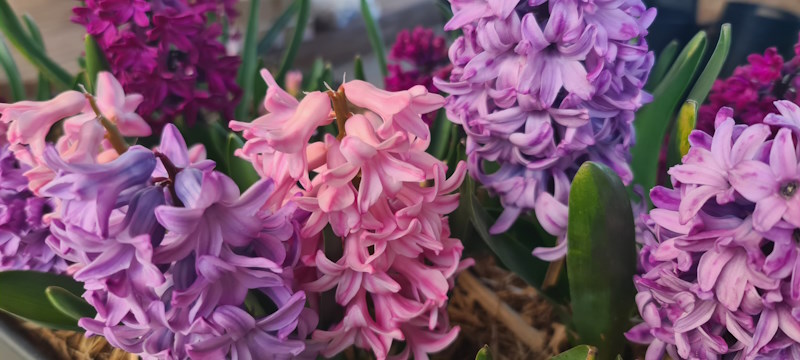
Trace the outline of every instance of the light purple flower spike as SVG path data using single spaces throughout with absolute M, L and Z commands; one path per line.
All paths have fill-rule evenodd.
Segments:
M 157 152 L 134 145 L 118 158 L 105 164 L 66 164 L 51 147 L 45 153 L 45 160 L 56 176 L 41 191 L 57 203 L 47 243 L 58 255 L 71 263 L 69 271 L 87 289 L 83 296 L 98 312 L 94 319 L 84 318 L 78 322 L 90 334 L 102 334 L 113 345 L 147 359 L 201 359 L 234 358 L 285 359 L 319 353 L 319 346 L 306 344 L 317 323 L 316 314 L 305 308 L 305 293 L 293 289 L 293 270 L 298 260 L 297 238 L 300 228 L 294 219 L 294 205 L 288 204 L 274 212 L 263 210 L 273 193 L 273 181 L 266 179 L 258 182 L 242 194 L 232 179 L 214 170 L 214 163 L 204 159 L 203 150 L 190 150 L 174 125 L 168 124 Z M 249 297 L 269 299 L 276 308 L 257 310 L 244 302 Z
M 593 0 L 584 1 L 572 0 L 529 1 L 509 0 L 450 0 L 454 16 L 445 26 L 446 30 L 461 30 L 463 34 L 449 49 L 454 68 L 449 79 L 435 79 L 436 87 L 450 94 L 445 106 L 450 120 L 463 126 L 466 133 L 469 172 L 485 187 L 500 198 L 505 210 L 490 231 L 496 234 L 508 230 L 522 213 L 534 211 L 540 223 L 551 234 L 558 237 L 558 246 L 551 249 L 537 248 L 533 254 L 548 261 L 563 257 L 566 251 L 566 229 L 567 201 L 572 177 L 583 162 L 589 160 L 604 163 L 616 171 L 627 185 L 632 179 L 629 150 L 633 142 L 633 114 L 650 96 L 641 90 L 654 63 L 644 38 L 655 15 L 655 9 L 647 9 L 641 1 Z
M 670 169 L 674 190 L 656 186 L 650 194 L 656 208 L 642 218 L 649 236 L 640 237 L 643 243 L 639 258 L 642 274 L 634 278 L 638 292 L 636 300 L 643 321 L 626 334 L 630 341 L 649 345 L 646 360 L 660 359 L 666 354 L 675 359 L 791 359 L 800 354 L 800 318 L 796 309 L 800 306 L 800 215 L 800 197 L 797 193 L 799 145 L 792 135 L 792 121 L 774 113 L 768 116 L 779 128 L 775 139 L 767 140 L 771 132 L 765 124 L 735 125 L 731 109 L 723 108 L 718 115 L 714 137 L 696 129 L 690 136 L 691 149 L 681 164 Z M 800 112 L 796 105 L 786 102 L 784 106 L 787 114 Z

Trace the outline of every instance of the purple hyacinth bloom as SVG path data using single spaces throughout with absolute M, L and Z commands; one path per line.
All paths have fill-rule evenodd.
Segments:
M 19 270 L 29 270 L 60 273 L 66 269 L 66 264 L 64 260 L 56 255 L 47 245 L 45 241 L 50 233 L 48 226 L 43 220 L 43 216 L 51 212 L 53 208 L 52 202 L 48 199 L 35 196 L 28 188 L 28 179 L 22 174 L 30 168 L 17 160 L 9 149 L 7 144 L 0 148 L 0 271 Z
M 584 161 L 597 161 L 614 169 L 626 184 L 632 181 L 629 150 L 633 143 L 633 113 L 650 98 L 642 89 L 654 62 L 644 37 L 655 15 L 655 9 L 647 9 L 641 1 L 591 0 L 550 0 L 526 1 L 450 0 L 454 16 L 445 26 L 446 30 L 461 30 L 463 34 L 451 46 L 449 54 L 454 67 L 448 80 L 435 79 L 436 87 L 450 94 L 445 106 L 450 120 L 463 126 L 467 136 L 466 148 L 470 173 L 489 191 L 500 198 L 504 211 L 490 231 L 499 234 L 509 229 L 520 215 L 532 210 L 544 228 L 559 239 L 556 248 L 535 250 L 534 254 L 548 261 L 563 257 L 566 251 L 566 229 L 567 203 L 571 178 Z
M 218 40 L 224 35 L 220 19 L 233 20 L 236 14 L 233 8 L 236 1 L 230 0 L 173 1 L 153 0 L 89 0 L 74 9 L 73 21 L 86 27 L 88 33 L 95 37 L 108 59 L 111 71 L 118 79 L 126 92 L 144 94 L 144 100 L 138 110 L 158 132 L 164 123 L 169 123 L 181 115 L 190 124 L 195 122 L 201 109 L 221 113 L 224 117 L 231 118 L 241 91 L 235 81 L 239 58 L 228 55 L 225 45 Z
M 800 219 L 794 208 L 800 205 L 794 184 L 797 180 L 797 154 L 800 148 L 789 127 L 780 127 L 775 139 L 767 140 L 771 130 L 765 124 L 735 125 L 730 108 L 723 108 L 717 116 L 716 129 L 713 137 L 698 129 L 690 135 L 691 148 L 681 164 L 671 169 L 673 189 L 655 187 L 650 195 L 656 208 L 642 218 L 649 236 L 642 236 L 642 249 L 639 255 L 641 274 L 634 279 L 638 290 L 636 301 L 643 321 L 626 334 L 630 341 L 649 345 L 646 360 L 660 359 L 666 354 L 675 359 L 788 359 L 800 354 L 800 316 L 796 310 L 800 305 L 800 230 L 797 225 Z M 800 111 L 794 104 L 790 111 Z
M 107 164 L 64 164 L 50 148 L 46 154 L 47 163 L 56 173 L 56 178 L 41 190 L 57 203 L 50 228 L 53 233 L 46 242 L 57 254 L 71 263 L 69 271 L 86 288 L 83 297 L 98 311 L 94 319 L 84 318 L 78 322 L 89 334 L 102 334 L 112 345 L 147 359 L 219 358 L 262 358 L 287 359 L 299 356 L 313 358 L 322 349 L 308 339 L 317 325 L 316 313 L 305 307 L 305 294 L 294 290 L 293 270 L 299 259 L 298 239 L 299 227 L 294 218 L 294 205 L 289 204 L 272 212 L 264 210 L 273 190 L 272 180 L 261 180 L 242 195 L 230 178 L 214 170 L 214 163 L 205 159 L 202 149 L 189 149 L 175 126 L 168 123 L 164 130 L 162 141 L 156 152 L 135 146 Z M 253 307 L 250 297 L 275 306 Z

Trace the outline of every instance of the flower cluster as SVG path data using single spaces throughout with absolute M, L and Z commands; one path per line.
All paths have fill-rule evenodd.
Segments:
M 28 180 L 23 175 L 29 168 L 17 160 L 9 149 L 7 144 L 0 148 L 0 271 L 17 270 L 31 270 L 45 272 L 62 273 L 66 268 L 66 263 L 51 250 L 44 241 L 50 235 L 49 227 L 43 220 L 43 216 L 52 211 L 52 203 L 48 199 L 36 196 L 28 189 Z
M 446 77 L 452 67 L 449 62 L 446 39 L 442 36 L 437 36 L 432 29 L 425 28 L 418 26 L 411 31 L 405 30 L 398 33 L 395 42 L 390 51 L 389 58 L 393 62 L 388 65 L 389 74 L 385 79 L 386 90 L 393 91 L 407 90 L 416 85 L 423 85 L 431 92 L 436 93 L 437 89 L 433 84 L 433 77 Z
M 112 345 L 148 359 L 171 359 L 270 358 L 281 359 L 314 354 L 306 346 L 306 340 L 316 325 L 316 314 L 305 307 L 306 297 L 302 291 L 293 291 L 293 270 L 299 258 L 299 226 L 294 219 L 295 206 L 291 204 L 269 211 L 265 209 L 274 187 L 272 180 L 262 179 L 242 194 L 232 179 L 214 170 L 215 163 L 206 159 L 202 146 L 189 149 L 174 125 L 165 126 L 160 145 L 154 151 L 137 145 L 129 148 L 119 136 L 145 135 L 151 128 L 133 112 L 142 98 L 136 95 L 125 95 L 119 83 L 108 73 L 100 73 L 97 96 L 66 92 L 47 102 L 24 102 L 0 106 L 3 122 L 9 123 L 7 137 L 12 148 L 33 167 L 24 174 L 38 180 L 34 190 L 52 204 L 47 245 L 69 265 L 66 272 L 85 285 L 84 297 L 97 311 L 96 317 L 79 320 L 87 335 L 102 334 Z M 46 142 L 45 135 L 63 119 L 62 134 L 55 145 Z
M 459 240 L 451 238 L 446 214 L 458 207 L 458 195 L 453 193 L 464 179 L 466 168 L 461 163 L 448 179 L 446 165 L 425 152 L 429 144 L 430 133 L 420 116 L 442 107 L 444 99 L 420 86 L 398 92 L 382 91 L 363 81 L 346 82 L 337 92 L 310 92 L 300 102 L 281 89 L 267 71 L 263 75 L 268 84 L 265 106 L 269 113 L 249 123 L 231 122 L 231 128 L 243 132 L 247 142 L 239 155 L 251 161 L 261 175 L 275 179 L 277 189 L 306 213 L 301 232 L 303 266 L 297 270 L 297 279 L 313 303 L 321 309 L 320 328 L 311 337 L 323 346 L 322 355 L 332 356 L 352 345 L 371 349 L 378 359 L 386 359 L 394 341 L 405 341 L 405 346 L 399 358 L 427 359 L 429 354 L 443 349 L 455 339 L 459 328 L 449 326 L 445 307 L 455 274 L 470 262 L 460 260 L 463 247 Z M 340 136 L 324 135 L 324 141 L 307 144 L 315 130 L 336 118 Z M 336 302 L 343 313 L 335 315 L 322 293 L 334 289 Z M 349 104 L 355 105 L 360 111 L 352 114 Z
M 220 21 L 212 22 L 210 18 L 234 17 L 234 0 L 163 1 L 133 0 L 88 0 L 74 10 L 73 21 L 85 26 L 89 34 L 95 37 L 109 61 L 112 73 L 118 78 L 127 92 L 146 94 L 138 112 L 145 116 L 150 124 L 157 128 L 180 115 L 189 123 L 193 123 L 201 109 L 218 112 L 227 118 L 231 118 L 240 93 L 235 81 L 239 61 L 238 57 L 227 55 L 225 45 L 219 41 L 224 32 Z
M 714 134 L 714 120 L 717 113 L 723 107 L 733 108 L 736 114 L 735 120 L 739 123 L 751 125 L 761 122 L 769 114 L 777 111 L 773 103 L 778 100 L 787 100 L 800 104 L 800 77 L 796 76 L 800 73 L 800 42 L 795 47 L 795 57 L 786 63 L 775 47 L 767 49 L 763 55 L 757 54 L 751 54 L 748 58 L 748 65 L 737 67 L 729 78 L 716 80 L 709 95 L 709 102 L 701 107 L 698 114 L 697 128 L 710 134 Z
M 640 253 L 641 275 L 634 278 L 638 291 L 636 302 L 644 321 L 626 333 L 631 341 L 648 344 L 647 359 L 661 359 L 666 352 L 672 358 L 716 359 L 726 354 L 735 359 L 795 359 L 800 352 L 800 318 L 796 310 L 800 304 L 800 171 L 800 145 L 795 140 L 800 132 L 800 107 L 788 101 L 777 101 L 776 105 L 781 114 L 768 114 L 761 125 L 735 125 L 732 108 L 724 108 L 716 115 L 714 136 L 696 129 L 690 136 L 691 148 L 682 163 L 669 170 L 674 190 L 656 186 L 650 194 L 656 208 L 643 218 L 650 230 Z M 768 124 L 779 129 L 773 140 Z
M 411 32 L 404 30 L 398 33 L 396 40 L 391 49 L 389 59 L 394 62 L 387 65 L 388 75 L 384 78 L 386 91 L 400 91 L 407 90 L 417 85 L 423 85 L 432 93 L 439 93 L 433 82 L 434 77 L 446 78 L 453 67 L 448 60 L 446 41 L 444 37 L 435 35 L 432 29 L 427 29 L 420 26 L 415 28 Z M 428 125 L 432 124 L 435 118 L 435 113 L 423 114 L 423 118 Z
M 451 94 L 445 106 L 450 120 L 463 126 L 467 134 L 468 167 L 471 175 L 492 193 L 500 197 L 504 212 L 490 230 L 493 234 L 506 231 L 521 213 L 533 210 L 542 226 L 560 239 L 555 249 L 535 249 L 534 254 L 546 260 L 561 258 L 566 251 L 567 202 L 571 179 L 582 162 L 590 160 L 606 164 L 617 172 L 626 184 L 632 180 L 629 149 L 633 142 L 632 125 L 634 113 L 650 96 L 641 90 L 653 64 L 653 56 L 643 38 L 655 15 L 655 9 L 647 9 L 641 1 L 589 0 L 499 0 L 450 0 L 454 16 L 445 26 L 446 31 L 460 29 L 463 33 L 450 48 L 449 55 L 454 67 L 448 82 L 436 78 L 436 87 Z

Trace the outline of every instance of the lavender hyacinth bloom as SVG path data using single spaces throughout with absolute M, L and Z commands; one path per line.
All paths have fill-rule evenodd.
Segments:
M 674 190 L 656 186 L 650 194 L 656 208 L 642 218 L 649 230 L 649 236 L 644 236 L 639 258 L 642 274 L 634 279 L 638 290 L 636 301 L 643 321 L 626 334 L 631 341 L 648 345 L 646 360 L 661 359 L 665 353 L 674 359 L 791 359 L 800 357 L 800 266 L 800 215 L 795 211 L 800 205 L 798 166 L 799 144 L 792 137 L 792 118 L 800 114 L 800 108 L 792 104 L 780 107 L 782 115 L 770 114 L 769 118 L 783 122 L 774 139 L 768 140 L 771 132 L 767 125 L 735 125 L 732 109 L 723 108 L 716 117 L 716 129 L 713 137 L 701 131 L 694 131 L 690 136 L 691 149 L 681 164 L 670 169 Z
M 450 0 L 454 15 L 445 27 L 446 31 L 460 29 L 464 34 L 450 47 L 450 58 L 455 67 L 448 81 L 436 78 L 435 85 L 450 95 L 445 106 L 450 120 L 463 126 L 467 136 L 468 165 L 471 174 L 492 193 L 499 196 L 505 210 L 491 229 L 492 234 L 508 230 L 522 213 L 533 210 L 544 229 L 559 238 L 557 247 L 551 249 L 537 248 L 534 254 L 548 261 L 564 256 L 566 249 L 567 202 L 571 179 L 583 161 L 602 162 L 615 170 L 626 184 L 632 180 L 629 150 L 633 141 L 633 114 L 649 97 L 642 89 L 653 63 L 653 56 L 644 40 L 647 28 L 655 17 L 655 10 L 646 8 L 641 0 L 549 0 Z
M 273 192 L 272 180 L 261 180 L 242 194 L 230 178 L 214 170 L 214 163 L 204 159 L 203 151 L 190 151 L 175 127 L 169 123 L 164 130 L 161 144 L 155 152 L 136 145 L 108 164 L 65 164 L 51 147 L 45 154 L 47 165 L 56 172 L 55 178 L 42 189 L 42 193 L 52 197 L 57 204 L 48 243 L 58 255 L 71 262 L 70 271 L 76 280 L 83 282 L 86 290 L 83 296 L 97 311 L 97 317 L 80 319 L 79 324 L 90 334 L 102 334 L 112 345 L 147 359 L 199 359 L 240 358 L 287 359 L 301 356 L 316 357 L 320 346 L 308 345 L 306 340 L 317 325 L 316 314 L 305 308 L 305 293 L 293 290 L 293 269 L 299 257 L 299 226 L 294 219 L 294 205 L 289 204 L 274 212 L 263 210 Z M 268 300 L 275 306 L 254 307 L 250 298 Z
M 29 270 L 60 273 L 66 269 L 66 263 L 47 246 L 45 240 L 50 233 L 48 227 L 43 221 L 43 216 L 51 211 L 52 203 L 47 199 L 35 196 L 28 188 L 28 179 L 22 174 L 30 168 L 19 162 L 8 148 L 8 144 L 0 147 L 0 271 L 17 270 Z

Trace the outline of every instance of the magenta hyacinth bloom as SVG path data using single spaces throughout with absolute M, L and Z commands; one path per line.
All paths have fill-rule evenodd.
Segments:
M 796 76 L 800 69 L 800 42 L 795 47 L 795 57 L 787 61 L 779 54 L 776 48 L 769 48 L 762 54 L 751 54 L 748 58 L 748 65 L 737 67 L 729 78 L 716 80 L 710 92 L 708 103 L 703 105 L 699 110 L 697 128 L 711 134 L 715 132 L 714 121 L 717 112 L 724 107 L 733 108 L 736 114 L 734 118 L 737 123 L 753 125 L 762 122 L 768 114 L 778 111 L 773 102 L 780 100 L 786 100 L 800 105 L 800 78 Z
M 385 89 L 389 91 L 401 91 L 410 89 L 417 85 L 424 85 L 431 93 L 439 93 L 433 82 L 434 77 L 447 78 L 452 68 L 448 58 L 447 43 L 444 36 L 436 35 L 432 29 L 424 28 L 419 26 L 411 30 L 403 30 L 398 34 L 389 54 L 390 62 L 387 66 L 388 74 L 384 79 Z M 436 112 L 424 114 L 423 118 L 429 126 L 434 122 Z
M 642 89 L 653 63 L 653 57 L 644 39 L 656 9 L 647 9 L 641 1 L 591 0 L 520 1 L 516 0 L 450 0 L 454 16 L 445 26 L 445 30 L 461 30 L 463 34 L 451 47 L 449 54 L 454 67 L 449 79 L 435 79 L 435 86 L 450 94 L 445 107 L 450 120 L 463 126 L 467 136 L 468 167 L 471 175 L 493 194 L 500 198 L 504 211 L 490 231 L 495 234 L 507 231 L 522 213 L 534 211 L 541 225 L 551 234 L 558 237 L 558 245 L 553 249 L 535 248 L 534 254 L 547 261 L 565 256 L 567 207 L 571 178 L 584 161 L 595 161 L 608 165 L 628 184 L 632 179 L 629 150 L 634 140 L 632 123 L 635 111 L 650 98 Z
M 638 292 L 636 300 L 643 321 L 626 334 L 629 340 L 648 345 L 646 360 L 660 359 L 666 354 L 675 359 L 791 359 L 800 355 L 800 317 L 796 310 L 800 305 L 800 205 L 798 159 L 800 147 L 790 126 L 779 125 L 795 123 L 790 117 L 800 113 L 800 107 L 786 100 L 780 106 L 788 113 L 768 115 L 778 130 L 775 139 L 767 140 L 771 133 L 767 124 L 735 125 L 732 108 L 723 108 L 716 117 L 716 130 L 713 136 L 696 129 L 689 137 L 691 148 L 682 163 L 670 169 L 674 189 L 656 187 L 650 192 L 655 208 L 641 219 L 647 227 L 639 257 L 642 274 L 634 278 Z
M 450 325 L 447 319 L 446 304 L 456 274 L 471 262 L 461 259 L 463 247 L 458 239 L 451 238 L 447 216 L 459 206 L 457 190 L 466 173 L 466 166 L 460 164 L 448 179 L 445 164 L 424 151 L 429 145 L 430 131 L 420 116 L 442 107 L 444 99 L 419 84 L 405 91 L 389 92 L 362 81 L 348 81 L 334 96 L 343 96 L 356 107 L 346 109 L 348 117 L 338 138 L 326 133 L 323 141 L 307 144 L 314 130 L 334 120 L 333 107 L 326 93 L 310 92 L 299 102 L 275 84 L 270 74 L 264 70 L 263 75 L 270 87 L 264 101 L 268 114 L 250 123 L 230 122 L 233 129 L 242 131 L 247 142 L 238 155 L 249 160 L 263 177 L 271 173 L 284 196 L 283 201 L 271 202 L 273 207 L 287 201 L 296 203 L 302 214 L 300 266 L 295 270 L 299 287 L 308 294 L 309 302 L 320 308 L 340 307 L 341 315 L 325 313 L 320 326 L 311 336 L 322 356 L 331 357 L 352 346 L 371 350 L 376 358 L 427 359 L 429 353 L 441 351 L 454 341 L 459 329 Z M 333 304 L 321 304 L 327 291 L 334 291 Z M 393 352 L 396 343 L 405 343 L 402 351 Z M 332 230 L 323 237 L 326 226 Z
M 119 80 L 126 91 L 144 95 L 139 111 L 157 131 L 165 124 L 182 115 L 188 123 L 193 124 L 201 110 L 221 113 L 224 118 L 231 118 L 241 92 L 235 82 L 239 58 L 227 54 L 225 45 L 219 41 L 223 31 L 220 21 L 208 21 L 212 16 L 218 19 L 225 17 L 231 22 L 236 15 L 233 9 L 236 1 L 228 0 L 173 1 L 151 0 L 89 0 L 74 9 L 73 21 L 86 27 L 88 33 L 95 37 L 110 63 L 111 71 Z

